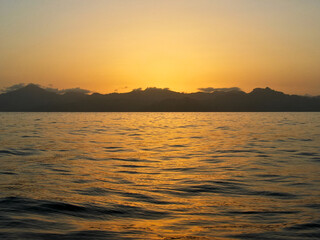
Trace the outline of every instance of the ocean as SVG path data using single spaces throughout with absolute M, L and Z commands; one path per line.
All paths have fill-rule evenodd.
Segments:
M 0 239 L 7 239 L 57 240 L 75 239 L 167 239 L 262 239 L 320 239 L 320 113 L 0 113 Z

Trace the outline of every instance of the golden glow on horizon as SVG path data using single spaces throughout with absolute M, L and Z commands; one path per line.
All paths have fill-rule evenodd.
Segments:
M 253 2 L 248 0 L 236 1 L 201 0 L 153 1 L 142 0 L 130 1 L 124 0 L 120 2 L 111 0 L 107 1 L 43 1 L 13 2 L 8 0 L 0 3 L 0 21 L 7 23 L 0 25 L 0 32 L 3 37 L 0 47 L 0 88 L 20 82 L 30 82 L 62 88 L 77 87 L 85 88 L 102 93 L 128 90 L 141 87 L 168 87 L 174 90 L 190 92 L 200 87 L 232 87 L 237 86 L 248 92 L 255 87 L 263 87 L 267 86 L 290 93 L 303 93 L 320 94 L 319 80 L 320 76 L 318 65 L 320 58 L 319 42 L 320 38 L 320 2 L 311 1 L 307 4 L 294 0 Z

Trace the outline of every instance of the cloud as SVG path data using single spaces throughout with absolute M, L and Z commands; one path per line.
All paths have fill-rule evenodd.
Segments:
M 45 90 L 53 92 L 60 94 L 63 94 L 73 92 L 78 93 L 87 94 L 91 93 L 91 91 L 86 89 L 78 88 L 80 87 L 74 88 L 64 89 L 60 89 L 49 87 L 43 89 L 45 89 Z
M 59 93 L 60 90 L 56 88 L 48 87 L 43 89 L 45 89 L 45 90 L 56 93 Z
M 198 88 L 199 91 L 207 93 L 211 93 L 217 91 L 227 92 L 234 91 L 241 91 L 241 89 L 237 87 L 225 88 L 218 88 L 208 87 L 206 88 Z
M 92 93 L 90 92 L 92 91 L 85 89 L 84 89 L 77 87 L 78 88 L 61 89 L 49 87 L 44 87 L 38 84 L 34 84 L 48 91 L 54 92 L 59 94 L 63 94 L 71 92 L 86 94 Z M 1 89 L 0 92 L 5 93 L 17 90 L 22 88 L 28 85 L 24 83 L 18 83 L 20 84 L 15 84 L 11 86 Z
M 86 89 L 83 89 L 78 87 L 76 88 L 72 88 L 59 90 L 58 94 L 59 93 L 61 94 L 73 92 L 76 93 L 87 94 L 91 93 L 91 91 Z
M 5 93 L 17 90 L 26 86 L 26 84 L 24 83 L 19 83 L 5 88 L 0 90 L 2 91 L 1 92 Z
M 132 92 L 138 92 L 143 91 L 142 88 L 135 88 L 137 89 L 133 89 Z
M 132 92 L 137 91 L 135 92 L 142 91 L 157 91 L 161 90 L 159 91 L 165 90 L 167 91 L 171 89 L 167 88 L 162 88 L 152 87 L 148 87 L 143 90 L 142 88 L 137 88 L 132 90 Z

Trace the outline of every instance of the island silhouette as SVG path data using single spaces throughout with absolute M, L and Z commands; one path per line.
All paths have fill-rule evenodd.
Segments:
M 93 93 L 79 88 L 71 89 L 68 91 L 54 91 L 51 89 L 43 88 L 35 84 L 28 84 L 6 91 L 0 95 L 0 111 L 5 112 L 259 112 L 320 111 L 320 96 L 307 96 L 291 95 L 268 88 L 256 88 L 248 93 L 242 91 L 238 88 L 219 89 L 209 88 L 200 88 L 199 92 L 189 93 L 184 93 L 172 91 L 167 88 L 156 88 L 136 89 L 126 93 L 111 93 L 107 94 Z

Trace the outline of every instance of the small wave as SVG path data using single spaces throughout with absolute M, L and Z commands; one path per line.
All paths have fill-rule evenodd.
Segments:
M 29 156 L 34 155 L 38 153 L 38 151 L 34 150 L 23 150 L 25 151 L 19 150 L 0 150 L 0 156 L 3 155 L 8 155 L 25 156 Z
M 234 237 L 242 239 L 263 239 L 267 240 L 276 239 L 282 240 L 293 239 L 299 239 L 310 240 L 319 239 L 320 237 L 320 221 L 318 220 L 319 221 L 308 222 L 310 223 L 297 224 L 292 226 L 288 226 L 278 230 L 279 231 L 268 231 L 257 233 L 245 233 L 237 235 L 230 235 L 230 237 Z
M 96 196 L 105 196 L 110 193 L 110 191 L 100 188 L 96 187 L 92 188 L 94 187 L 90 188 L 89 188 L 82 190 L 77 190 L 78 193 L 83 195 Z
M 7 175 L 17 175 L 17 173 L 13 172 L 5 171 L 1 171 L 0 174 Z
M 38 229 L 39 230 L 46 230 L 53 231 L 57 230 L 58 231 L 65 230 L 76 229 L 76 226 L 69 223 L 61 222 L 48 221 L 43 219 L 41 220 L 29 218 L 21 218 L 17 219 L 13 218 L 8 218 L 4 219 L 0 219 L 0 229 L 20 229 L 20 231 L 23 229 L 29 229 L 33 231 Z
M 318 156 L 319 154 L 318 153 L 310 152 L 299 152 L 301 153 L 297 153 L 297 155 L 306 156 Z
M 166 171 L 181 172 L 196 171 L 197 171 L 197 168 L 166 168 L 162 170 Z
M 32 135 L 34 136 L 30 135 L 24 135 L 20 137 L 25 138 L 40 138 L 40 136 L 36 136 Z
M 184 145 L 169 145 L 169 147 L 176 148 L 184 148 L 188 146 Z
M 132 240 L 137 239 L 137 236 L 141 235 L 143 232 L 130 230 L 121 232 L 112 231 L 92 230 L 86 231 L 72 231 L 65 233 L 56 233 L 39 231 L 39 232 L 35 231 L 29 232 L 20 231 L 15 233 L 0 233 L 0 238 L 9 240 L 13 239 L 40 240 L 76 240 L 74 239 L 81 240 Z
M 144 159 L 138 158 L 110 158 L 110 160 L 113 160 L 127 162 L 151 162 L 149 163 L 154 162 L 159 162 L 155 160 Z
M 241 196 L 246 195 L 262 196 L 276 198 L 285 198 L 292 199 L 298 196 L 293 194 L 283 192 L 265 191 L 261 191 L 253 190 L 249 188 L 245 184 L 232 182 L 220 181 L 212 181 L 205 184 L 191 185 L 184 187 L 176 188 L 173 190 L 168 190 L 169 194 L 178 195 L 193 196 L 199 194 L 214 193 L 218 194 L 235 195 Z
M 262 154 L 264 153 L 260 151 L 255 149 L 248 150 L 240 149 L 228 149 L 226 150 L 217 150 L 214 152 L 221 153 L 257 153 Z
M 228 214 L 235 215 L 261 215 L 259 216 L 263 217 L 263 215 L 270 215 L 274 216 L 274 215 L 293 214 L 297 214 L 300 212 L 298 211 L 229 211 Z
M 320 162 L 320 157 L 313 157 L 312 160 L 314 160 L 316 162 Z
M 173 202 L 170 202 L 156 199 L 156 198 L 139 193 L 123 192 L 116 192 L 119 194 L 125 197 L 126 197 L 140 201 L 155 204 L 173 204 Z
M 135 171 L 131 171 L 121 170 L 116 172 L 121 173 L 134 174 L 141 174 L 141 172 Z
M 148 166 L 144 166 L 129 164 L 124 164 L 126 165 L 122 164 L 124 165 L 117 165 L 118 167 L 127 168 L 148 168 Z
M 308 230 L 312 229 L 310 230 L 318 230 L 318 235 L 320 238 L 320 220 L 316 221 L 307 223 L 299 224 L 286 228 L 289 230 L 301 230 L 303 231 Z M 315 234 L 314 237 L 316 236 Z
M 45 200 L 37 200 L 28 198 L 9 197 L 0 200 L 0 209 L 3 214 L 9 213 L 13 211 L 17 214 L 18 212 L 32 214 L 39 214 L 44 216 L 53 215 L 63 215 L 91 219 L 105 219 L 117 217 L 128 218 L 155 219 L 160 219 L 168 216 L 169 212 L 162 211 L 150 210 L 140 207 L 121 204 L 111 204 L 107 206 L 102 206 L 86 204 L 87 205 L 80 205 L 72 203 L 61 202 L 57 202 Z

